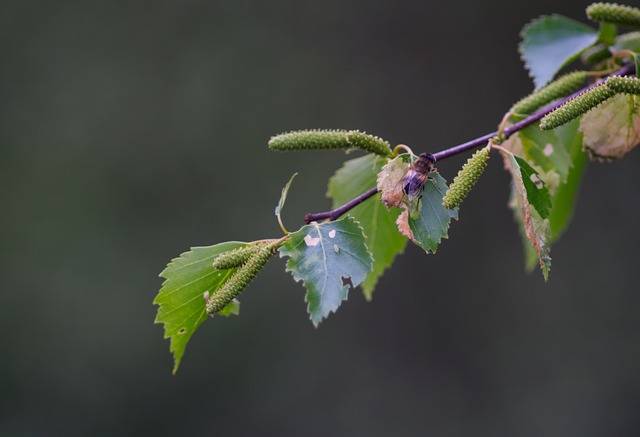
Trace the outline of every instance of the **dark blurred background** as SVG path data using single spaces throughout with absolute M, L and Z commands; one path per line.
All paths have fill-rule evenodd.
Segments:
M 288 1 L 8 1 L 0 4 L 0 234 L 2 299 L 0 305 L 0 435 L 25 435 L 331 435 L 634 435 L 640 425 L 640 298 L 637 279 L 639 152 L 613 164 L 593 164 L 589 169 L 571 228 L 554 248 L 550 282 L 524 272 L 519 234 L 506 207 L 509 179 L 496 160 L 467 201 L 436 257 L 410 246 L 381 279 L 371 304 L 356 289 L 344 305 L 316 330 L 308 320 L 303 288 L 284 272 L 284 260 L 274 259 L 242 297 L 242 316 L 207 321 L 192 338 L 177 376 L 171 376 L 172 359 L 152 302 L 162 282 L 158 275 L 167 262 L 192 246 L 281 236 L 273 211 L 284 183 L 298 170 L 283 217 L 289 228 L 296 228 L 306 212 L 327 210 L 326 181 L 347 157 L 342 152 L 274 153 L 265 145 L 272 134 L 303 128 L 358 128 L 422 151 L 437 151 L 494 130 L 506 108 L 533 88 L 516 51 L 521 26 L 538 15 L 557 12 L 586 22 L 583 2 L 513 2 L 504 0 L 452 2 Z M 467 156 L 441 162 L 440 172 L 450 179 Z

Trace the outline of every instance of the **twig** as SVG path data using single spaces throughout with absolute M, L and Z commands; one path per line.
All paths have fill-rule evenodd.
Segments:
M 538 121 L 546 115 L 559 107 L 563 104 L 590 89 L 603 83 L 607 78 L 603 78 L 592 84 L 557 102 L 544 108 L 507 128 L 502 132 L 505 140 L 518 131 L 523 129 Z M 356 206 L 373 196 L 378 192 L 376 186 L 341 206 L 333 210 L 319 213 L 309 213 L 305 215 L 305 223 L 308 224 L 312 222 L 327 219 L 333 221 Z M 467 151 L 483 145 L 492 138 L 499 134 L 495 131 L 467 142 L 441 151 L 433 154 L 434 158 L 438 161 Z M 626 75 L 632 73 L 635 69 L 635 63 L 631 62 L 626 64 L 622 68 L 612 75 Z

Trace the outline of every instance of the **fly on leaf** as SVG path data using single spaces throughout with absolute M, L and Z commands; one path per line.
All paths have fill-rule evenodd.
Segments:
M 420 202 L 424 189 L 425 183 L 429 175 L 434 168 L 435 159 L 431 153 L 421 153 L 415 161 L 410 165 L 408 170 L 398 184 L 406 197 L 404 201 L 408 208 L 409 215 L 414 218 L 419 214 L 420 208 Z

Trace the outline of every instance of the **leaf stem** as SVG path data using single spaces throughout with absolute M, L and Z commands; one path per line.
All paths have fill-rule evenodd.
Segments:
M 546 115 L 570 100 L 590 89 L 603 83 L 607 78 L 603 78 L 586 87 L 559 101 L 544 108 L 524 119 L 504 129 L 501 133 L 504 139 L 508 139 L 512 135 L 538 121 Z M 378 192 L 377 187 L 374 187 L 339 207 L 330 211 L 315 213 L 307 213 L 305 216 L 305 224 L 321 220 L 328 219 L 332 221 L 336 219 L 369 198 L 373 196 Z M 498 130 L 469 141 L 433 154 L 433 157 L 438 161 L 473 149 L 483 145 L 498 134 Z M 619 76 L 627 75 L 635 71 L 635 63 L 631 62 L 624 65 L 616 72 L 611 75 Z
M 410 147 L 409 147 L 404 144 L 400 144 L 396 146 L 395 146 L 392 153 L 391 158 L 395 158 L 399 154 L 400 150 L 405 150 L 409 155 L 414 156 L 413 152 Z

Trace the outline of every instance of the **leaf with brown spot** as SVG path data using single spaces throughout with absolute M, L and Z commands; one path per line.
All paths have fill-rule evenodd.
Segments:
M 625 95 L 620 94 L 610 99 L 595 109 L 584 115 L 580 122 L 580 131 L 584 133 L 583 146 L 589 153 L 592 159 L 612 160 L 622 158 L 640 143 L 640 117 L 639 112 L 640 102 L 637 96 Z
M 545 280 L 547 280 L 551 262 L 550 254 L 550 242 L 551 236 L 549 218 L 551 203 L 550 196 L 543 182 L 538 176 L 537 172 L 525 161 L 503 148 L 499 148 L 505 156 L 505 162 L 512 176 L 517 208 L 513 208 L 518 215 L 516 216 L 522 224 L 524 233 L 531 244 L 537 256 Z
M 417 244 L 416 240 L 414 238 L 413 232 L 409 224 L 409 218 L 408 209 L 405 208 L 401 214 L 400 214 L 395 222 L 401 234 L 402 234 Z
M 373 266 L 362 285 L 362 289 L 366 299 L 371 300 L 374 289 L 379 279 L 385 270 L 391 266 L 396 255 L 404 251 L 407 241 L 397 230 L 394 222 L 400 213 L 399 209 L 387 210 L 380 200 L 380 192 L 371 199 L 361 203 L 347 213 L 359 222 L 364 232 L 366 239 L 366 244 L 373 256 Z M 346 161 L 329 181 L 327 195 L 333 199 L 333 208 L 339 207 L 375 185 L 378 174 L 387 160 L 372 154 Z
M 404 193 L 402 184 L 400 182 L 408 170 L 408 163 L 405 162 L 403 156 L 398 156 L 383 166 L 377 177 L 377 186 L 380 193 L 382 202 L 389 208 L 393 206 L 400 207 L 404 205 L 403 201 Z

